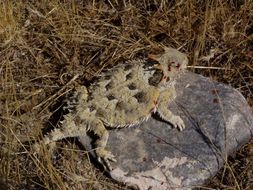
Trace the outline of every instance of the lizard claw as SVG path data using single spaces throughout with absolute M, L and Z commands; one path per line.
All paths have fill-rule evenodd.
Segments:
M 184 121 L 180 118 L 182 117 L 176 116 L 174 116 L 170 121 L 173 126 L 174 127 L 178 129 L 180 130 L 178 131 L 182 131 L 185 127 Z
M 108 151 L 103 148 L 98 148 L 96 151 L 97 157 L 98 157 L 97 159 L 99 163 L 103 165 L 103 166 L 106 170 L 111 171 L 113 169 L 110 163 L 110 162 L 114 162 L 118 161 L 116 160 L 114 155 L 109 151 Z

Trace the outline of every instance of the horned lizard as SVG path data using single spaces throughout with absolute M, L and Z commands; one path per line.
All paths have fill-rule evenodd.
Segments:
M 165 121 L 170 123 L 181 131 L 185 126 L 183 120 L 178 116 L 173 114 L 167 107 L 168 103 L 174 99 L 175 95 L 174 81 L 186 68 L 188 61 L 186 55 L 175 49 L 165 47 L 164 52 L 158 55 L 149 54 L 149 58 L 156 61 L 155 65 L 145 60 L 132 60 L 118 65 L 107 71 L 102 73 L 98 80 L 88 87 L 82 86 L 76 91 L 71 101 L 69 101 L 67 108 L 71 111 L 64 116 L 64 120 L 61 123 L 61 127 L 54 130 L 44 137 L 43 143 L 47 144 L 69 137 L 78 137 L 83 135 L 88 131 L 92 131 L 98 138 L 95 142 L 96 147 L 95 152 L 99 162 L 105 166 L 105 169 L 111 170 L 110 161 L 116 161 L 114 155 L 105 148 L 108 140 L 108 128 L 121 128 L 135 125 L 149 118 L 151 114 L 156 113 Z

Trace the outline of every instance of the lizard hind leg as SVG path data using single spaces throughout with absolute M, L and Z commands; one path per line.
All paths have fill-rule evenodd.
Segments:
M 95 142 L 95 148 L 96 146 L 95 152 L 97 156 L 98 161 L 103 165 L 105 169 L 112 170 L 112 168 L 110 164 L 110 160 L 111 161 L 115 162 L 116 160 L 114 155 L 109 151 L 105 149 L 105 147 L 107 143 L 109 135 L 109 134 L 102 121 L 98 119 L 96 119 L 92 122 L 90 122 L 89 130 L 93 132 L 94 132 L 94 134 L 98 136 L 98 138 Z
M 55 129 L 49 133 L 49 134 L 45 136 L 43 140 L 43 144 L 47 144 L 61 140 L 65 138 L 72 137 L 76 137 L 80 136 L 86 132 L 86 128 L 88 127 L 84 126 L 80 127 L 76 125 L 75 119 L 69 114 L 68 114 L 64 116 L 64 120 L 61 122 L 62 124 L 60 128 Z
M 39 152 L 41 148 L 41 145 L 50 145 L 51 148 L 54 148 L 55 144 L 55 142 L 61 140 L 65 138 L 72 137 L 76 137 L 80 136 L 86 132 L 86 126 L 82 127 L 78 127 L 70 114 L 68 114 L 64 116 L 64 119 L 60 128 L 57 128 L 50 132 L 43 138 L 41 142 L 34 144 L 33 148 L 34 148 L 36 152 Z

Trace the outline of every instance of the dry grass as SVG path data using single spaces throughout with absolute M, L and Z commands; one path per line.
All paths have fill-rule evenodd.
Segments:
M 143 55 L 159 44 L 175 47 L 188 54 L 192 65 L 205 68 L 191 70 L 232 86 L 241 91 L 251 106 L 253 102 L 253 14 L 253 0 L 211 0 L 195 1 L 191 0 L 179 1 L 151 0 L 141 0 L 136 3 L 129 0 L 102 0 L 84 1 L 78 0 L 62 1 L 58 0 L 24 1 L 8 1 L 0 1 L 0 141 L 1 145 L 0 160 L 0 189 L 6 189 L 5 184 L 10 189 L 126 189 L 128 188 L 114 183 L 91 164 L 86 152 L 75 145 L 66 141 L 58 143 L 58 152 L 52 160 L 47 149 L 42 157 L 34 157 L 29 150 L 29 143 L 39 138 L 42 134 L 41 130 L 56 125 L 61 116 L 61 112 L 57 111 L 61 106 L 63 98 L 78 84 L 84 84 L 100 73 L 103 68 L 112 66 L 119 61 Z M 228 165 L 211 181 L 205 187 L 211 189 L 253 189 L 253 141 L 240 150 L 234 157 L 229 158 Z M 80 78 L 74 82 L 68 83 L 75 74 L 80 74 Z

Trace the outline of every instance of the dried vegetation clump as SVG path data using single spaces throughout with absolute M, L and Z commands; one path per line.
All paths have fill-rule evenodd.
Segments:
M 182 1 L 148 0 L 133 1 L 127 0 L 103 0 L 83 1 L 79 0 L 63 1 L 55 0 L 31 1 L 0 1 L 0 143 L 1 147 L 0 156 L 0 189 L 127 189 L 127 187 L 117 184 L 104 176 L 99 170 L 92 165 L 86 151 L 81 149 L 75 144 L 68 141 L 57 143 L 59 148 L 52 161 L 50 154 L 46 149 L 43 157 L 35 157 L 30 150 L 30 144 L 42 136 L 42 129 L 51 128 L 57 124 L 61 117 L 63 100 L 76 85 L 87 84 L 105 68 L 111 67 L 120 61 L 136 57 L 142 57 L 160 44 L 177 48 L 188 54 L 193 71 L 230 85 L 241 91 L 251 106 L 253 102 L 253 59 L 253 2 L 249 0 L 201 0 L 194 1 L 190 0 Z M 234 156 L 229 158 L 225 168 L 211 181 L 206 185 L 211 189 L 253 189 L 253 144 L 249 143 Z M 72 83 L 68 82 L 77 74 L 81 76 Z

